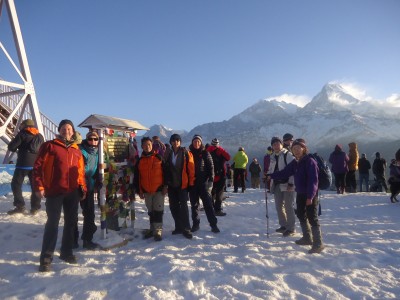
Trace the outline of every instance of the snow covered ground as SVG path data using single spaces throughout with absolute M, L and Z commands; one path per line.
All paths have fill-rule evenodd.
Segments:
M 188 240 L 181 236 L 170 235 L 174 224 L 167 204 L 165 214 L 164 239 L 160 242 L 136 238 L 124 246 L 107 251 L 100 250 L 86 251 L 81 248 L 76 251 L 79 265 L 70 265 L 58 259 L 57 249 L 50 273 L 38 273 L 39 257 L 46 214 L 43 210 L 36 216 L 22 215 L 10 216 L 5 212 L 12 208 L 12 195 L 8 193 L 0 198 L 0 299 L 395 299 L 400 297 L 400 203 L 391 204 L 388 196 L 382 193 L 369 193 L 342 195 L 328 193 L 323 195 L 321 223 L 324 241 L 327 247 L 323 254 L 307 254 L 308 247 L 295 245 L 294 240 L 300 237 L 299 232 L 295 237 L 285 238 L 274 232 L 278 225 L 272 194 L 269 195 L 270 237 L 267 239 L 267 223 L 265 215 L 265 191 L 248 189 L 245 194 L 233 194 L 224 202 L 227 216 L 218 218 L 221 234 L 212 234 L 203 212 L 199 231 L 195 233 L 193 240 Z M 148 218 L 143 202 L 138 200 L 136 228 L 147 228 Z M 59 240 L 62 232 L 61 222 Z M 30 193 L 25 193 L 27 200 Z

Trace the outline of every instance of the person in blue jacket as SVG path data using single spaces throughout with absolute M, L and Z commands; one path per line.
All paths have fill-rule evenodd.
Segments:
M 303 237 L 295 241 L 296 244 L 301 245 L 312 245 L 312 248 L 307 253 L 320 253 L 325 248 L 322 241 L 320 226 L 318 218 L 318 205 L 319 201 L 318 196 L 318 168 L 317 163 L 313 158 L 308 155 L 308 149 L 304 139 L 297 139 L 293 142 L 291 150 L 296 159 L 292 161 L 282 170 L 268 175 L 273 179 L 281 179 L 289 177 L 293 175 L 296 192 L 297 215 L 302 229 Z

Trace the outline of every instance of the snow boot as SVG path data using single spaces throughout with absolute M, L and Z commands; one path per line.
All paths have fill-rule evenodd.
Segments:
M 13 209 L 7 212 L 10 215 L 21 214 L 25 213 L 25 207 L 23 206 L 19 207 L 16 207 Z
M 319 226 L 313 226 L 312 229 L 313 239 L 312 248 L 307 252 L 311 254 L 316 253 L 321 253 L 324 249 L 325 248 L 322 242 L 321 231 Z
M 303 237 L 298 240 L 295 241 L 296 244 L 301 245 L 312 245 L 311 230 L 310 226 L 307 220 L 303 222 L 300 222 L 301 230 L 302 228 Z

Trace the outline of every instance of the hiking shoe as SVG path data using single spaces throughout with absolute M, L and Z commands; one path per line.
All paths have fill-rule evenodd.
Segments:
M 218 225 L 213 225 L 215 226 L 211 226 L 211 231 L 214 233 L 219 233 L 220 231 L 218 227 L 216 226 Z
M 312 245 L 312 241 L 309 239 L 303 237 L 299 239 L 294 242 L 298 245 Z
M 397 200 L 396 196 L 392 196 L 390 197 L 391 203 L 395 203 L 400 201 L 398 200 Z
M 83 248 L 89 250 L 93 250 L 97 248 L 98 246 L 99 245 L 89 240 L 84 240 L 83 243 Z
M 191 227 L 191 231 L 192 233 L 198 231 L 199 229 L 199 224 L 195 224 Z
M 154 235 L 152 230 L 149 229 L 144 233 L 143 238 L 146 239 L 153 237 L 153 235 Z
M 308 252 L 309 254 L 320 253 L 324 250 L 325 247 L 322 245 L 318 246 L 313 247 L 315 246 L 313 246 Z
M 51 271 L 50 264 L 40 264 L 39 268 L 39 272 L 49 272 Z
M 162 236 L 161 232 L 158 232 L 154 234 L 154 240 L 157 241 L 161 241 L 162 240 Z
M 40 209 L 36 209 L 32 208 L 31 210 L 30 208 L 30 214 L 33 215 L 37 215 L 39 213 Z
M 15 208 L 7 212 L 10 215 L 18 214 L 22 214 L 25 213 L 25 207 L 15 207 Z
M 217 216 L 226 216 L 226 213 L 222 211 L 216 211 L 215 214 Z
M 283 226 L 282 226 L 274 231 L 276 231 L 276 232 L 280 233 L 284 233 L 286 230 L 287 229 Z
M 184 230 L 182 233 L 184 237 L 186 237 L 188 239 L 192 239 L 193 237 L 192 232 L 189 230 Z
M 184 232 L 180 229 L 176 229 L 172 231 L 172 235 L 182 234 Z
M 60 255 L 59 258 L 64 261 L 70 264 L 77 264 L 77 260 L 75 255 L 71 254 L 72 255 Z
M 295 232 L 290 230 L 287 230 L 283 232 L 283 237 L 285 237 L 294 236 L 295 234 Z

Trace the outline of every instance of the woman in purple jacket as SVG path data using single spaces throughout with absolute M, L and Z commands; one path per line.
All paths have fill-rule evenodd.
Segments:
M 335 178 L 335 185 L 337 190 L 337 194 L 343 194 L 345 189 L 346 183 L 346 176 L 349 170 L 348 164 L 349 162 L 349 157 L 342 149 L 341 144 L 340 146 L 339 144 L 335 146 L 335 150 L 330 154 L 329 161 L 332 165 L 332 173 L 334 174 Z
M 320 253 L 325 248 L 322 241 L 320 226 L 318 219 L 318 205 L 319 201 L 318 196 L 318 169 L 317 162 L 308 155 L 308 149 L 304 139 L 297 139 L 293 142 L 291 150 L 296 159 L 288 164 L 285 169 L 282 170 L 269 175 L 272 179 L 279 179 L 286 178 L 293 175 L 294 177 L 295 188 L 297 193 L 296 199 L 297 209 L 297 215 L 302 229 L 303 237 L 295 241 L 296 244 L 301 245 L 312 245 L 312 248 L 307 253 Z

